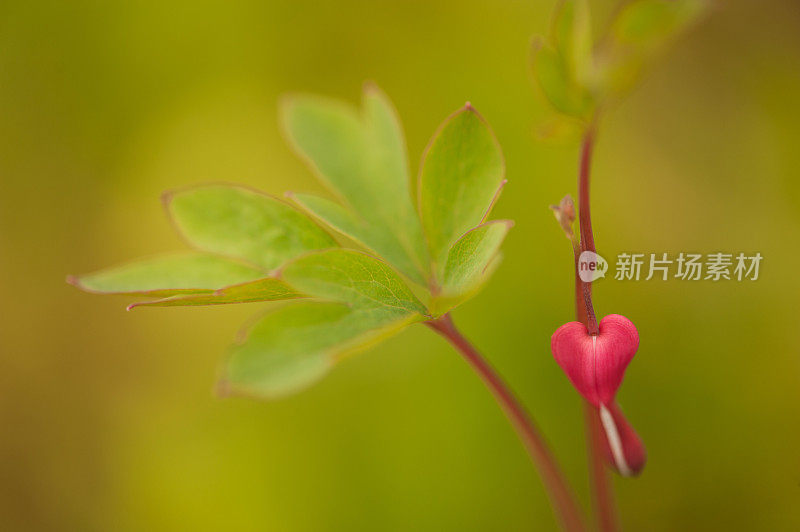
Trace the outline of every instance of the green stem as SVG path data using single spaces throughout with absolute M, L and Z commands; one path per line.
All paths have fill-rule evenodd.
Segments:
M 456 350 L 460 352 L 488 387 L 516 430 L 531 458 L 538 469 L 556 514 L 564 530 L 575 532 L 585 530 L 579 507 L 562 473 L 539 430 L 522 405 L 497 373 L 455 326 L 448 313 L 437 319 L 425 323 L 450 342 Z

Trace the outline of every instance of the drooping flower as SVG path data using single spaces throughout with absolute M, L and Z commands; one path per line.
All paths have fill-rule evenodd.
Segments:
M 590 335 L 585 325 L 579 322 L 569 322 L 557 329 L 551 340 L 551 346 L 555 358 L 579 393 L 595 406 L 611 403 L 622 381 L 625 370 L 636 352 L 639 342 L 638 332 L 632 322 L 623 316 L 613 314 L 605 317 L 599 322 L 599 335 Z
M 606 452 L 609 463 L 625 476 L 634 475 L 641 471 L 646 460 L 645 449 L 639 437 L 627 421 L 615 401 L 615 395 L 622 382 L 625 370 L 638 349 L 639 339 L 638 333 L 632 322 L 623 316 L 614 314 L 604 317 L 599 324 L 599 334 L 590 335 L 586 326 L 579 322 L 570 322 L 558 328 L 551 338 L 551 346 L 554 357 L 579 393 L 592 405 L 597 408 L 606 438 Z

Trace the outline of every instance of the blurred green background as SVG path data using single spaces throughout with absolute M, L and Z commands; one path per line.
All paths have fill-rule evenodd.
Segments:
M 358 101 L 363 80 L 375 80 L 393 98 L 406 128 L 412 167 L 440 120 L 468 100 L 491 122 L 505 151 L 509 183 L 494 213 L 518 221 L 505 246 L 505 261 L 483 294 L 454 313 L 456 321 L 514 387 L 541 425 L 584 503 L 589 504 L 580 401 L 549 353 L 549 335 L 572 316 L 571 253 L 547 206 L 575 189 L 577 146 L 536 143 L 533 130 L 548 112 L 527 68 L 531 35 L 545 31 L 554 1 L 196 1 L 190 2 L 3 2 L 0 6 L 0 519 L 4 530 L 552 530 L 556 525 L 539 480 L 511 428 L 478 379 L 448 345 L 420 325 L 341 365 L 321 384 L 297 396 L 272 403 L 216 398 L 212 392 L 218 362 L 243 320 L 259 311 L 258 305 L 211 308 L 124 310 L 126 299 L 93 297 L 63 283 L 65 276 L 179 246 L 157 197 L 163 189 L 204 181 L 238 181 L 277 194 L 321 189 L 280 136 L 276 114 L 279 95 L 300 89 Z M 623 313 L 637 323 L 642 343 L 619 395 L 620 402 L 647 445 L 650 462 L 639 480 L 615 479 L 622 522 L 627 530 L 797 530 L 800 525 L 799 322 L 800 136 L 800 13 L 796 0 L 754 2 L 726 2 L 675 46 L 625 104 L 603 122 L 594 169 L 593 211 L 598 249 L 607 258 L 622 252 L 762 252 L 761 278 L 757 282 L 599 281 L 595 301 L 599 314 Z M 598 27 L 615 2 L 594 0 Z

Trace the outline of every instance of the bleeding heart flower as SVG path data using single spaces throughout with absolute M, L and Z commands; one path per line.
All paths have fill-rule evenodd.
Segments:
M 646 459 L 646 451 L 639 437 L 627 421 L 614 400 L 615 395 L 622 381 L 625 370 L 635 354 L 639 343 L 638 332 L 631 321 L 620 315 L 608 315 L 600 321 L 598 335 L 590 335 L 585 325 L 578 322 L 570 322 L 560 327 L 552 336 L 551 347 L 555 358 L 579 393 L 590 403 L 597 408 L 605 436 L 606 459 L 621 475 L 630 476 L 638 474 L 644 466 Z
M 598 335 L 590 335 L 585 325 L 579 322 L 569 322 L 559 328 L 552 336 L 551 347 L 555 358 L 579 393 L 595 406 L 611 403 L 621 383 L 626 368 L 636 352 L 639 341 L 638 333 L 632 322 L 623 316 L 613 314 L 605 317 L 600 321 Z

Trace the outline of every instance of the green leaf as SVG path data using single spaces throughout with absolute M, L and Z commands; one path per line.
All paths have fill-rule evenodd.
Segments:
M 381 246 L 378 242 L 386 242 L 381 228 L 367 223 L 337 203 L 324 198 L 308 194 L 290 194 L 290 196 L 300 208 L 329 227 L 352 240 L 376 255 L 382 255 L 380 251 Z M 423 283 L 424 279 L 415 275 L 416 266 L 411 270 L 406 270 L 406 275 L 412 280 L 418 283 Z M 405 271 L 397 265 L 397 260 L 393 261 L 386 258 L 391 263 L 400 271 Z
M 580 84 L 590 74 L 592 59 L 592 37 L 590 13 L 587 0 L 563 0 L 556 11 L 553 22 L 553 42 L 564 60 L 570 77 L 574 81 Z
M 223 387 L 233 392 L 266 397 L 280 396 L 307 386 L 324 375 L 344 355 L 377 342 L 410 324 L 426 319 L 426 310 L 395 271 L 383 262 L 358 251 L 337 249 L 305 255 L 288 264 L 280 273 L 281 279 L 300 292 L 329 302 L 301 302 L 268 314 L 257 323 L 240 345 L 235 346 L 226 368 Z
M 319 179 L 337 195 L 343 205 L 330 202 L 321 205 L 321 200 L 304 202 L 303 207 L 327 224 L 375 251 L 415 282 L 425 284 L 428 275 L 426 251 L 418 217 L 411 202 L 409 176 L 404 140 L 400 123 L 388 98 L 375 86 L 367 85 L 364 92 L 362 113 L 342 102 L 311 96 L 297 96 L 287 99 L 282 107 L 282 120 L 291 144 L 315 171 Z M 343 215 L 341 211 L 349 213 L 347 228 L 342 223 Z
M 514 223 L 509 220 L 498 220 L 485 223 L 468 232 L 451 247 L 444 270 L 441 293 L 437 295 L 433 304 L 436 316 L 442 314 L 476 295 L 488 280 L 498 263 L 499 249 L 506 235 Z
M 628 92 L 640 78 L 647 64 L 663 51 L 669 43 L 688 27 L 706 13 L 710 3 L 706 0 L 639 0 L 626 5 L 612 25 L 609 37 L 598 50 L 598 56 L 596 78 L 596 92 L 601 93 L 604 98 L 618 98 Z
M 365 241 L 373 241 L 368 235 L 371 226 L 365 223 L 349 210 L 343 207 L 339 203 L 320 197 L 308 194 L 292 193 L 287 195 L 304 211 L 337 232 L 349 238 L 362 246 L 370 249 L 376 253 L 381 254 L 376 250 L 371 248 Z
M 592 99 L 588 92 L 573 80 L 563 57 L 551 46 L 547 44 L 541 39 L 537 39 L 534 43 L 533 52 L 533 66 L 535 76 L 544 95 L 556 110 L 567 115 L 583 119 L 587 119 L 592 109 Z
M 442 125 L 431 141 L 426 151 L 420 176 L 419 189 L 419 201 L 422 223 L 437 272 L 444 265 L 449 248 L 464 233 L 479 224 L 486 218 L 504 183 L 504 163 L 500 147 L 492 131 L 484 120 L 468 103 L 464 108 L 449 117 Z
M 241 343 L 233 348 L 225 368 L 220 388 L 224 392 L 270 398 L 279 397 L 306 387 L 323 376 L 344 356 L 365 348 L 397 332 L 406 326 L 422 318 L 418 314 L 393 312 L 391 308 L 379 306 L 365 307 L 352 307 L 338 303 L 300 302 L 269 313 L 255 324 Z
M 197 249 L 247 261 L 267 271 L 277 268 L 286 262 L 308 251 L 336 247 L 336 243 L 331 236 L 293 207 L 273 197 L 240 187 L 217 185 L 208 185 L 170 193 L 165 196 L 165 202 L 177 228 L 191 245 Z
M 68 282 L 88 292 L 111 294 L 128 294 L 163 298 L 178 295 L 208 293 L 225 286 L 246 282 L 264 276 L 262 270 L 238 261 L 218 256 L 199 252 L 182 252 L 148 258 L 78 277 L 69 277 Z
M 177 296 L 151 301 L 139 302 L 129 305 L 128 310 L 142 306 L 155 306 L 159 307 L 178 306 L 193 306 L 272 301 L 300 298 L 305 296 L 293 289 L 284 282 L 275 278 L 264 278 L 257 280 L 225 287 L 210 293 Z
M 662 45 L 668 40 L 676 35 L 705 12 L 709 4 L 707 0 L 641 0 L 628 4 L 621 12 L 612 29 L 613 36 L 620 42 L 638 47 L 644 50 Z
M 383 307 L 387 312 L 403 316 L 411 314 L 423 315 L 427 313 L 426 309 L 394 270 L 386 264 L 377 259 L 359 251 L 336 249 L 306 255 L 288 264 L 280 273 L 280 278 L 300 292 L 316 298 L 346 303 L 358 307 Z

